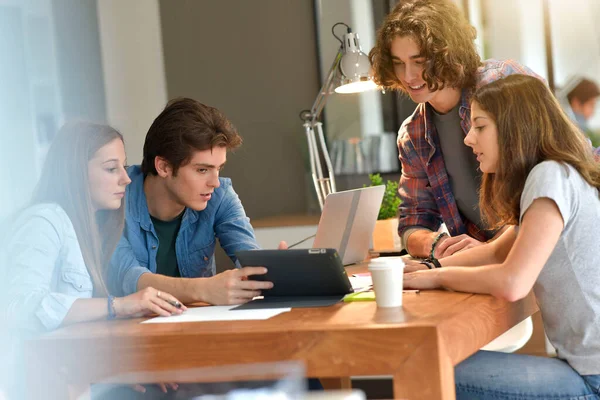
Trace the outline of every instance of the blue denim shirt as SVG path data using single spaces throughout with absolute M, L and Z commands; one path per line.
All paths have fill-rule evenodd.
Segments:
M 220 187 L 216 188 L 205 209 L 201 211 L 195 211 L 186 207 L 176 241 L 176 255 L 181 276 L 189 278 L 214 276 L 216 270 L 214 257 L 215 241 L 218 237 L 221 246 L 230 258 L 238 265 L 235 252 L 239 250 L 258 249 L 253 229 L 239 199 L 232 186 L 230 178 L 219 178 Z M 128 169 L 131 184 L 126 188 L 125 228 L 122 237 L 112 258 L 109 274 L 110 286 L 117 293 L 128 295 L 137 291 L 138 280 L 141 275 L 149 272 L 156 273 L 156 256 L 159 244 L 157 235 L 151 220 L 143 187 L 144 177 L 139 166 L 133 166 Z
M 57 204 L 39 204 L 26 209 L 20 213 L 10 226 L 7 237 L 3 244 L 0 260 L 5 275 L 0 278 L 4 287 L 2 291 L 6 325 L 19 332 L 36 333 L 52 330 L 58 328 L 74 302 L 80 298 L 91 298 L 93 294 L 93 284 L 85 264 L 73 225 L 63 208 Z

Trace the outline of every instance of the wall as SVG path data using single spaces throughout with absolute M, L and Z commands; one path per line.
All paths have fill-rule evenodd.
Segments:
M 304 158 L 306 152 L 305 137 L 299 112 L 311 106 L 319 87 L 312 2 L 269 0 L 237 1 L 233 0 L 177 1 L 161 0 L 160 9 L 168 97 L 189 96 L 223 111 L 239 130 L 244 140 L 243 146 L 229 157 L 223 175 L 231 177 L 249 216 L 255 218 L 273 215 L 306 212 L 308 199 L 312 197 L 312 188 L 306 183 Z
M 100 0 L 98 4 L 98 18 L 106 97 L 106 109 L 108 122 L 124 135 L 128 160 L 131 165 L 141 163 L 144 139 L 147 131 L 154 119 L 165 106 L 167 99 L 158 0 Z
M 75 119 L 83 119 L 98 122 L 106 122 L 106 114 L 103 77 L 102 72 L 103 68 L 100 50 L 100 42 L 98 29 L 96 0 L 79 0 L 75 2 L 70 0 L 52 0 L 55 39 L 61 102 L 64 121 Z

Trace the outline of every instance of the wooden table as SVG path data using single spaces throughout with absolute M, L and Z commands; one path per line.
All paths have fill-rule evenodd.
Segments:
M 264 321 L 209 322 L 170 324 L 138 324 L 143 319 L 79 324 L 59 329 L 29 343 L 30 376 L 34 379 L 47 377 L 49 370 L 58 371 L 75 384 L 95 382 L 106 377 L 140 371 L 163 371 L 176 369 L 302 359 L 310 377 L 331 378 L 367 375 L 393 375 L 394 398 L 419 399 L 455 399 L 453 367 L 490 341 L 535 312 L 538 308 L 532 295 L 517 303 L 509 303 L 490 296 L 438 291 L 425 291 L 418 294 L 405 294 L 403 308 L 377 309 L 375 302 L 341 303 L 331 307 L 315 308 L 299 308 Z

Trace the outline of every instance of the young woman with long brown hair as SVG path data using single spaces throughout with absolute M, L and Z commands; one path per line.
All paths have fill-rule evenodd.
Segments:
M 481 351 L 457 366 L 455 371 L 457 399 L 536 399 L 541 398 L 580 399 L 599 399 L 600 389 L 600 240 L 595 233 L 600 225 L 600 165 L 594 161 L 590 147 L 585 138 L 564 113 L 550 90 L 538 79 L 523 75 L 513 75 L 484 86 L 477 91 L 472 100 L 471 129 L 464 141 L 477 156 L 483 176 L 480 194 L 480 208 L 483 218 L 490 227 L 514 225 L 497 240 L 439 261 L 442 267 L 429 269 L 423 264 L 409 263 L 405 276 L 405 287 L 419 289 L 446 288 L 458 291 L 489 294 L 512 301 L 524 298 L 533 288 L 542 314 L 547 335 L 558 352 L 558 358 L 551 358 Z
M 161 315 L 180 314 L 185 306 L 173 307 L 179 301 L 169 294 L 151 288 L 120 298 L 110 296 L 106 286 L 106 268 L 123 230 L 124 220 L 123 196 L 130 181 L 125 169 L 125 153 L 123 136 L 109 126 L 80 122 L 65 125 L 58 133 L 49 150 L 30 205 L 12 218 L 2 245 L 2 273 L 3 325 L 8 328 L 8 340 L 4 341 L 14 353 L 13 362 L 19 362 L 18 348 L 22 339 L 69 324 L 106 318 L 122 318 L 155 313 Z M 11 372 L 19 369 L 6 365 Z

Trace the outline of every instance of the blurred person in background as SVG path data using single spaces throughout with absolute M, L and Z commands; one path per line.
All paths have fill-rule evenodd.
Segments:
M 600 96 L 600 90 L 598 86 L 594 81 L 579 76 L 575 76 L 567 81 L 563 88 L 557 90 L 557 97 L 561 103 L 566 112 L 585 135 L 591 138 L 595 136 L 589 127 L 588 122 L 594 116 L 597 101 Z

